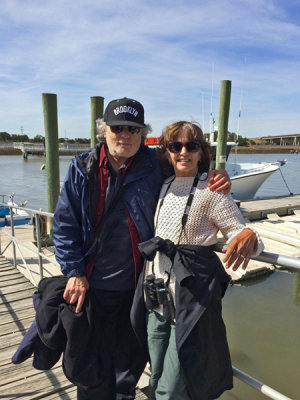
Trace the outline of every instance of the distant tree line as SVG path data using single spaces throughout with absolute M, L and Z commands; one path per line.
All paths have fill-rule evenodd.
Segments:
M 10 134 L 6 132 L 0 132 L 0 141 L 5 142 L 27 142 L 36 143 L 45 142 L 45 137 L 41 135 L 37 135 L 33 138 L 29 138 L 28 135 L 24 134 Z M 63 138 L 59 138 L 59 143 L 71 143 L 88 144 L 90 143 L 90 139 L 86 138 L 77 138 L 73 139 Z
M 37 135 L 33 138 L 29 138 L 28 135 L 24 134 L 16 135 L 18 134 L 10 134 L 6 132 L 0 132 L 0 142 L 29 142 L 36 143 L 45 142 L 45 137 L 41 135 Z M 71 144 L 75 143 L 84 144 L 90 144 L 90 138 L 77 138 L 73 139 L 65 138 L 59 138 L 59 143 L 67 143 Z M 248 147 L 250 145 L 254 145 L 257 143 L 251 139 L 245 137 L 239 136 L 238 139 L 238 146 L 244 146 Z M 228 132 L 227 137 L 227 141 L 231 142 L 236 140 L 235 137 L 236 134 L 233 132 Z M 214 140 L 217 141 L 217 131 L 215 131 L 214 136 Z M 206 133 L 204 136 L 209 139 L 209 134 Z

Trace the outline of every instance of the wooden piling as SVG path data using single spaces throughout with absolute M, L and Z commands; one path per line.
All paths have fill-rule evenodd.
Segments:
M 97 141 L 96 137 L 97 133 L 96 128 L 96 120 L 99 118 L 103 118 L 104 104 L 104 97 L 100 96 L 93 96 L 95 97 L 91 97 L 91 147 L 93 147 L 96 145 Z
M 227 140 L 228 124 L 230 104 L 231 88 L 231 81 L 227 80 L 222 80 L 220 87 L 219 112 L 218 129 L 218 135 L 216 155 L 216 169 L 225 169 L 226 161 L 226 150 Z
M 59 157 L 58 134 L 57 104 L 57 94 L 42 93 L 42 98 L 44 118 L 45 138 L 46 166 L 48 197 L 48 212 L 54 212 L 60 190 L 59 169 Z

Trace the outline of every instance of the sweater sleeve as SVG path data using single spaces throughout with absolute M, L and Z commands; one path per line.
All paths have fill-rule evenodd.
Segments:
M 255 256 L 259 254 L 263 251 L 264 247 L 263 243 L 257 231 L 251 227 L 246 226 L 244 219 L 239 209 L 232 198 L 230 194 L 226 195 L 222 193 L 214 193 L 216 205 L 213 215 L 213 220 L 218 229 L 220 230 L 227 241 L 227 244 L 245 228 L 251 229 L 256 235 L 257 239 L 257 247 L 255 252 L 253 255 Z
M 76 275 L 84 275 L 85 271 L 85 264 L 82 225 L 81 206 L 82 198 L 81 189 L 83 177 L 80 177 L 73 162 L 72 162 L 61 190 L 57 203 L 54 215 L 53 224 L 53 240 L 55 247 L 55 252 L 56 258 L 61 268 L 62 273 L 68 277 Z

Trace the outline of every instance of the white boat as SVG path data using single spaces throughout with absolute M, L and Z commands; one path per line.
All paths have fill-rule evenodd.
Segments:
M 276 162 L 248 163 L 237 163 L 233 164 L 227 163 L 226 165 L 226 169 L 228 173 L 231 178 L 232 187 L 231 188 L 231 193 L 234 199 L 239 200 L 246 200 L 253 199 L 256 193 L 260 187 L 269 176 L 275 172 L 280 168 L 281 162 L 280 161 Z
M 275 162 L 245 163 L 226 163 L 226 169 L 231 179 L 232 184 L 231 193 L 235 200 L 248 200 L 253 199 L 256 193 L 260 187 L 268 177 L 279 169 L 281 165 L 285 165 L 285 161 L 273 161 Z M 236 146 L 236 142 L 227 142 L 227 152 L 226 157 L 228 158 L 229 153 L 232 146 Z M 217 142 L 212 142 L 210 143 L 212 150 L 212 158 L 215 159 L 215 154 Z
M 0 195 L 0 227 L 7 226 L 11 226 L 11 222 L 10 207 L 13 206 L 12 210 L 14 225 L 22 225 L 27 224 L 31 221 L 32 217 L 24 210 L 18 209 L 14 207 L 25 207 L 27 201 L 22 203 L 18 203 L 14 202 L 14 192 L 11 196 L 4 195 Z M 4 198 L 9 197 L 9 201 L 6 202 Z

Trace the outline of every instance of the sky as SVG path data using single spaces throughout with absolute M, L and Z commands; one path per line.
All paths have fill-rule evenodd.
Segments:
M 210 114 L 218 124 L 220 81 L 228 80 L 232 81 L 230 111 L 228 130 L 249 138 L 272 135 L 300 133 L 300 0 L 136 0 L 0 0 L 0 130 L 11 134 L 44 135 L 44 125 L 42 103 L 42 93 L 53 93 L 57 95 L 59 137 L 78 138 L 89 138 L 91 129 L 90 100 L 91 96 L 103 96 L 105 104 L 116 98 L 129 97 L 140 101 L 144 105 L 146 122 L 152 125 L 152 136 L 159 136 L 165 126 L 179 120 L 198 121 L 206 133 L 210 131 Z

